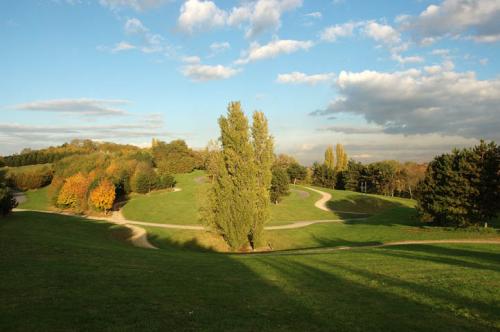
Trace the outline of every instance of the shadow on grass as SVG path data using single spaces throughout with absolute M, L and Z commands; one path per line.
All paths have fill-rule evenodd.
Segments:
M 0 303 L 0 330 L 36 330 L 59 331 L 76 330 L 157 331 L 161 330 L 214 331 L 312 331 L 357 330 L 381 331 L 422 330 L 478 331 L 493 329 L 474 316 L 466 317 L 456 315 L 447 308 L 437 308 L 433 303 L 420 300 L 419 293 L 432 298 L 447 298 L 455 306 L 458 298 L 444 290 L 440 293 L 426 291 L 420 286 L 371 271 L 379 269 L 378 262 L 388 263 L 397 274 L 401 267 L 396 263 L 407 258 L 395 257 L 374 261 L 374 256 L 324 255 L 314 262 L 313 257 L 239 256 L 186 251 L 139 249 L 120 243 L 118 238 L 111 241 L 109 231 L 117 226 L 76 217 L 29 212 L 18 212 L 0 221 L 0 265 L 4 269 L 0 276 L 0 289 L 3 299 Z M 401 293 L 386 289 L 383 284 L 405 289 Z M 373 279 L 383 285 L 374 286 Z M 438 253 L 447 256 L 454 253 Z

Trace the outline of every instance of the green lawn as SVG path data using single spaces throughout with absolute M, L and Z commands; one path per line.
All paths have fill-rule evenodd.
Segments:
M 182 224 L 190 225 L 195 224 L 200 224 L 198 209 L 208 187 L 207 183 L 201 181 L 206 173 L 202 171 L 196 171 L 191 173 L 176 175 L 177 187 L 183 190 L 179 192 L 154 192 L 147 195 L 134 195 L 123 209 L 124 216 L 131 220 L 161 223 Z M 343 219 L 360 218 L 368 216 L 360 214 L 339 213 L 323 211 L 315 207 L 314 203 L 320 198 L 319 194 L 300 186 L 291 186 L 291 194 L 285 197 L 280 204 L 271 204 L 271 219 L 268 225 L 280 225 L 298 221 L 311 220 Z M 403 206 L 414 206 L 414 201 L 405 199 L 385 197 L 376 195 L 367 195 L 354 192 L 337 190 L 330 190 L 322 188 L 315 188 L 332 193 L 332 200 L 327 204 L 334 210 L 375 214 L 391 208 Z
M 200 224 L 198 212 L 200 201 L 203 197 L 207 184 L 204 180 L 204 171 L 195 171 L 188 174 L 181 174 L 174 176 L 177 182 L 176 187 L 181 188 L 181 192 L 172 192 L 166 191 L 154 192 L 144 195 L 134 195 L 127 204 L 123 207 L 123 214 L 127 219 L 141 221 L 145 221 L 159 223 L 186 224 Z
M 302 253 L 283 255 L 233 255 L 194 251 L 173 242 L 165 242 L 163 251 L 134 248 L 123 242 L 124 230 L 102 222 L 94 222 L 80 218 L 29 212 L 18 212 L 0 221 L 0 293 L 0 331 L 135 331 L 139 330 L 156 331 L 180 330 L 193 331 L 333 331 L 490 331 L 500 329 L 500 245 L 443 245 L 405 246 L 324 253 Z M 395 216 L 385 216 L 393 221 L 384 227 L 399 227 Z M 364 233 L 361 225 L 345 225 L 353 228 L 353 232 Z M 196 243 L 190 243 L 190 248 L 196 248 Z
M 26 209 L 39 210 L 50 210 L 50 201 L 48 195 L 48 186 L 38 189 L 33 190 L 29 190 L 25 192 L 26 197 L 26 201 L 18 206 L 18 208 Z

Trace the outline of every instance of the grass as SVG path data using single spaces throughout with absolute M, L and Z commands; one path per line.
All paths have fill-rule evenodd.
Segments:
M 199 203 L 207 185 L 204 181 L 204 171 L 195 171 L 188 174 L 181 174 L 174 176 L 177 182 L 176 187 L 181 188 L 181 192 L 173 192 L 165 191 L 155 192 L 145 195 L 137 195 L 133 196 L 123 209 L 123 214 L 127 219 L 141 221 L 145 221 L 159 223 L 186 224 L 199 224 L 199 219 L 198 215 Z
M 43 168 L 52 166 L 52 163 L 48 163 L 44 164 L 39 164 L 29 165 L 14 167 L 4 166 L 6 167 L 2 168 L 8 172 L 18 172 L 31 171 L 35 171 Z
M 488 331 L 500 329 L 500 245 L 441 245 L 407 246 L 312 254 L 291 252 L 287 255 L 232 255 L 193 251 L 197 243 L 186 246 L 171 242 L 162 250 L 135 249 L 122 241 L 124 230 L 108 224 L 72 217 L 29 212 L 18 212 L 0 221 L 0 265 L 2 269 L 0 276 L 0 331 L 79 331 L 100 330 L 115 331 L 158 330 L 215 331 L 229 330 L 248 331 L 362 331 Z M 345 225 L 355 228 L 364 225 Z
M 39 210 L 51 210 L 50 206 L 51 204 L 48 195 L 48 186 L 38 189 L 33 190 L 29 190 L 25 192 L 26 197 L 26 201 L 20 204 L 19 204 L 18 208 L 24 209 Z

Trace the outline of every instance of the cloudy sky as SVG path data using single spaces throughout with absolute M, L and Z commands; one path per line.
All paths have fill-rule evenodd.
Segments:
M 146 145 L 155 137 L 165 140 L 183 138 L 193 147 L 204 147 L 208 140 L 218 136 L 217 119 L 224 112 L 229 101 L 241 100 L 246 113 L 261 109 L 268 117 L 278 152 L 290 153 L 306 164 L 321 159 L 327 144 L 343 143 L 351 156 L 360 161 L 391 159 L 423 161 L 452 148 L 473 145 L 480 139 L 500 141 L 500 0 L 411 0 L 405 1 L 323 0 L 250 0 L 234 1 L 212 0 L 22 0 L 0 1 L 0 154 L 15 153 L 26 147 L 38 148 L 62 143 L 76 137 Z

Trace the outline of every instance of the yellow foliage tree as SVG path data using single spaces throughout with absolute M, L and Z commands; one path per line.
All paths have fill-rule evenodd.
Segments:
M 106 212 L 112 208 L 115 198 L 115 187 L 113 183 L 108 179 L 103 179 L 96 188 L 91 191 L 90 196 L 90 201 L 93 206 L 98 209 L 103 210 Z
M 67 208 L 71 208 L 80 211 L 84 211 L 86 207 L 86 198 L 90 182 L 89 178 L 87 176 L 80 172 L 66 179 L 59 193 L 57 200 L 57 205 Z

